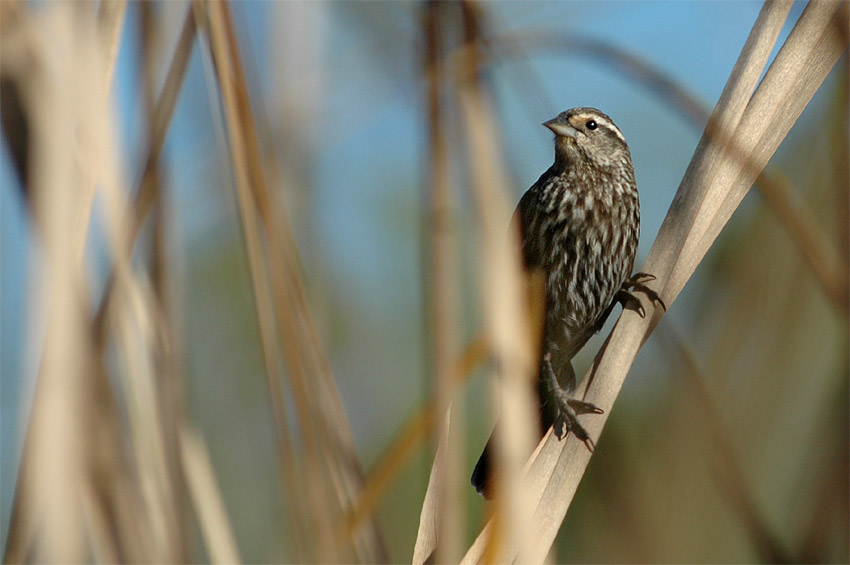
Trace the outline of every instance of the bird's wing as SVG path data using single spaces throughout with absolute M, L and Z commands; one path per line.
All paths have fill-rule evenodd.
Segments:
M 529 270 L 534 270 L 544 266 L 544 260 L 543 239 L 540 233 L 540 222 L 534 211 L 536 206 L 537 192 L 532 188 L 523 195 L 512 217 L 511 226 L 512 233 L 519 233 L 521 238 L 521 248 L 525 267 Z

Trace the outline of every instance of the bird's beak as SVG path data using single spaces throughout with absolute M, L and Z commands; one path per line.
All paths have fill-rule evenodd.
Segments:
M 557 118 L 552 119 L 541 124 L 550 129 L 556 136 L 563 137 L 567 137 L 576 138 L 577 130 L 567 123 L 564 122 Z

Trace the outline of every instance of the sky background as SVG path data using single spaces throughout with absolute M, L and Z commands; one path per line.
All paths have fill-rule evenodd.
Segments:
M 281 180 L 303 259 L 313 305 L 360 452 L 368 466 L 424 396 L 420 228 L 425 158 L 423 86 L 420 75 L 419 4 L 412 2 L 250 2 L 232 4 L 257 116 L 281 163 L 290 163 Z M 195 46 L 164 152 L 166 183 L 173 205 L 172 250 L 183 306 L 190 413 L 210 441 L 215 464 L 228 493 L 240 543 L 249 561 L 279 554 L 260 528 L 252 527 L 250 515 L 277 516 L 281 511 L 263 490 L 243 483 L 274 481 L 274 455 L 261 453 L 272 435 L 254 323 L 237 214 L 221 136 L 218 102 L 210 93 L 210 68 Z M 553 49 L 495 64 L 490 70 L 504 155 L 515 201 L 553 161 L 551 133 L 539 124 L 571 106 L 596 106 L 612 117 L 629 141 L 641 197 L 642 227 L 638 268 L 652 243 L 703 130 L 666 102 L 599 60 L 563 50 Z M 762 4 L 738 0 L 681 2 L 487 2 L 494 30 L 527 34 L 550 32 L 602 40 L 644 59 L 696 96 L 710 110 L 721 91 Z M 0 492 L 4 540 L 22 439 L 39 358 L 39 337 L 44 331 L 29 285 L 37 265 L 37 251 L 4 143 L 0 159 L 0 434 Z M 125 32 L 115 77 L 114 101 L 128 182 L 138 177 L 143 130 L 135 34 Z M 186 5 L 174 2 L 158 4 L 163 61 L 168 62 Z M 624 395 L 652 396 L 656 348 L 651 341 L 636 363 L 637 385 L 627 384 Z M 684 325 L 692 323 L 700 290 L 700 269 L 668 316 Z M 103 245 L 93 240 L 89 257 L 97 272 L 105 268 Z M 483 443 L 489 424 L 482 405 L 471 424 Z M 804 116 L 820 116 L 830 99 L 816 98 Z M 777 45 L 781 44 L 803 7 L 796 3 Z M 576 364 L 582 374 L 594 350 L 591 345 Z M 461 177 L 456 190 L 461 202 L 470 197 Z M 749 196 L 736 216 L 751 213 L 755 205 Z M 135 25 L 137 14 L 130 4 L 127 26 Z M 462 330 L 466 337 L 475 333 L 474 321 Z M 482 391 L 480 376 L 471 390 Z

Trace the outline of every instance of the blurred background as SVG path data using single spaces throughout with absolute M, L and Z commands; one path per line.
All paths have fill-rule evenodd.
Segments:
M 778 196 L 772 201 L 753 188 L 640 355 L 628 378 L 564 524 L 553 554 L 558 562 L 848 562 L 848 395 L 848 84 L 846 51 L 767 167 Z M 229 6 L 272 203 L 290 221 L 306 297 L 366 477 L 399 440 L 405 425 L 433 394 L 428 357 L 425 242 L 429 156 L 424 24 L 426 7 L 420 2 L 237 2 Z M 629 141 L 641 196 L 642 233 L 637 267 L 642 264 L 761 5 L 757 2 L 497 2 L 477 3 L 489 49 L 482 76 L 489 89 L 513 202 L 553 161 L 551 134 L 539 124 L 571 106 L 595 106 L 612 116 Z M 162 232 L 185 419 L 205 442 L 240 555 L 246 562 L 290 562 L 304 559 L 281 474 L 275 416 L 269 392 L 234 172 L 222 98 L 206 39 L 194 41 L 158 165 L 164 228 L 143 226 L 133 265 L 143 271 Z M 34 284 L 45 261 L 5 134 L 0 163 L 0 373 L 2 540 L 6 548 L 18 471 L 49 319 Z M 110 106 L 121 173 L 130 188 L 142 177 L 150 135 L 149 95 L 161 90 L 190 5 L 180 2 L 129 3 L 120 33 Z M 375 516 L 390 561 L 405 562 L 411 556 L 435 444 L 420 440 L 397 470 L 382 480 Z M 451 174 L 458 245 L 459 346 L 473 342 L 481 327 L 473 208 L 466 175 L 456 169 Z M 459 393 L 468 429 L 466 467 L 470 472 L 492 428 L 483 364 L 477 367 Z M 96 197 L 86 249 L 89 291 L 95 298 L 103 291 L 111 264 L 104 203 Z M 193 562 L 211 559 L 196 525 L 188 517 L 182 556 Z M 466 538 L 470 544 L 484 523 L 484 501 L 468 488 Z M 439 35 L 446 51 L 459 47 L 460 12 L 445 8 Z M 583 374 L 603 340 L 597 336 L 573 363 Z M 294 393 L 285 385 L 285 416 L 297 430 Z M 55 4 L 27 3 L 28 18 L 46 18 Z M 812 268 L 811 247 L 829 260 L 826 279 Z M 794 4 L 779 46 L 806 4 Z M 460 135 L 450 113 L 446 116 L 449 140 Z M 295 441 L 298 458 L 306 447 Z

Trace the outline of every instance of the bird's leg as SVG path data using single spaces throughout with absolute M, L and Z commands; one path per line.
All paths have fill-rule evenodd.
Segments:
M 572 398 L 569 394 L 559 383 L 552 367 L 550 353 L 545 353 L 543 360 L 543 377 L 547 390 L 548 398 L 556 403 L 558 414 L 553 423 L 553 431 L 558 439 L 562 439 L 567 433 L 572 432 L 576 438 L 584 442 L 589 451 L 593 451 L 595 447 L 594 443 L 586 431 L 578 421 L 577 415 L 591 413 L 600 415 L 604 411 L 593 404 Z
M 624 281 L 614 297 L 614 302 L 619 302 L 624 308 L 628 308 L 636 311 L 641 317 L 645 317 L 645 311 L 639 299 L 634 295 L 633 291 L 638 291 L 647 295 L 651 301 L 657 303 L 666 311 L 666 305 L 655 290 L 648 287 L 646 283 L 656 279 L 655 275 L 640 272 L 633 275 Z

